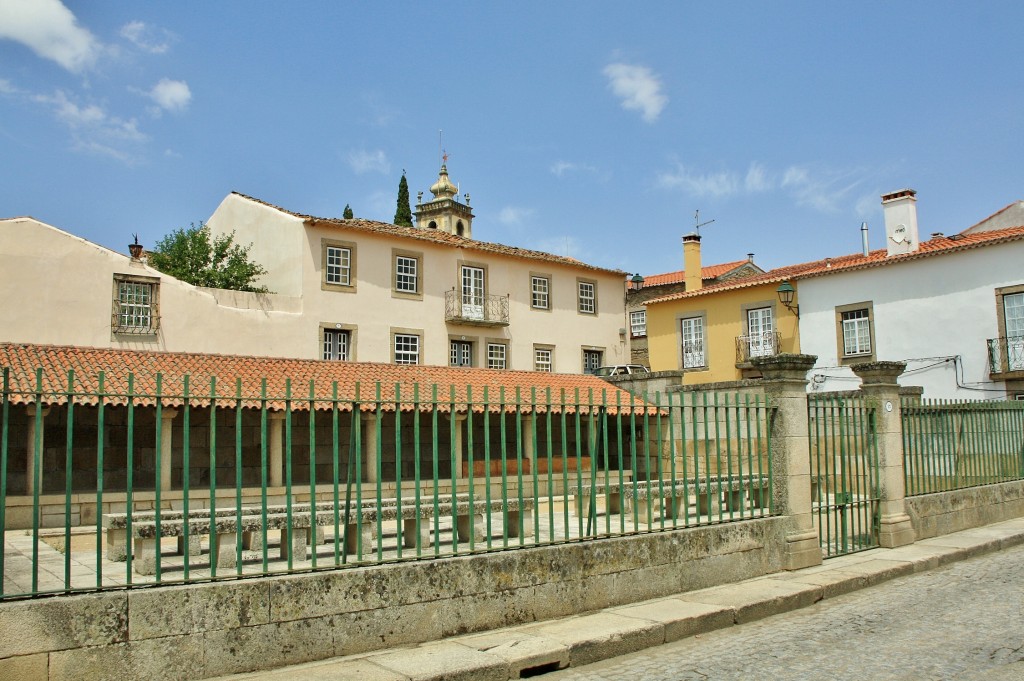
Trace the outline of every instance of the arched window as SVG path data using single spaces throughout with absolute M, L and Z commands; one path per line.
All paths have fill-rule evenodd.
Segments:
M 431 229 L 435 229 L 437 228 L 437 224 L 435 221 L 431 221 L 428 226 Z
M 463 224 L 461 220 L 457 222 L 456 227 L 456 234 L 460 236 L 463 236 L 464 230 Z

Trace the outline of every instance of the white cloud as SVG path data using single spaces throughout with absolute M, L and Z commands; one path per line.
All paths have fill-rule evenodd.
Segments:
M 781 186 L 789 191 L 796 200 L 797 205 L 810 207 L 823 212 L 834 212 L 840 209 L 840 204 L 848 203 L 848 197 L 863 182 L 863 178 L 858 178 L 859 172 L 854 170 L 821 170 L 814 172 L 807 167 L 792 166 L 785 170 Z
M 603 74 L 609 79 L 609 87 L 615 95 L 621 99 L 623 109 L 640 111 L 644 121 L 651 123 L 657 119 L 667 103 L 668 99 L 661 91 L 661 81 L 648 67 L 619 63 L 613 63 L 604 68 Z
M 12 95 L 16 94 L 20 94 L 20 90 L 19 90 L 14 86 L 8 80 L 0 78 L 0 93 Z
M 353 171 L 358 174 L 364 174 L 370 172 L 378 172 L 382 174 L 388 174 L 390 171 L 390 163 L 387 158 L 385 152 L 381 150 L 369 151 L 361 150 L 349 152 L 348 157 L 349 164 Z
M 159 81 L 147 95 L 162 109 L 169 111 L 184 111 L 190 103 L 192 95 L 186 82 L 164 78 Z
M 536 241 L 533 245 L 526 246 L 529 248 L 556 255 L 573 258 L 584 261 L 589 261 L 587 255 L 587 250 L 576 237 L 570 236 L 554 236 Z
M 521 224 L 532 216 L 534 212 L 533 209 L 509 206 L 502 208 L 497 217 L 498 221 L 503 224 L 511 226 Z
M 560 178 L 570 173 L 583 172 L 594 174 L 598 173 L 598 169 L 594 166 L 586 164 L 564 161 L 560 160 L 552 164 L 550 168 L 551 173 Z
M 73 13 L 58 0 L 1 0 L 0 5 L 0 38 L 7 38 L 25 44 L 39 56 L 53 61 L 72 73 L 80 73 L 93 67 L 104 48 L 91 32 L 79 25 Z
M 164 29 L 150 26 L 141 21 L 136 20 L 124 25 L 119 32 L 121 36 L 143 51 L 155 54 L 164 54 L 169 50 L 171 45 L 177 38 L 173 33 Z
M 32 100 L 50 107 L 58 119 L 66 125 L 71 132 L 75 150 L 106 155 L 131 164 L 135 159 L 134 148 L 147 140 L 147 136 L 139 130 L 135 119 L 124 119 L 110 115 L 101 107 L 95 104 L 80 104 L 69 97 L 65 92 L 58 90 L 52 95 L 33 95 Z
M 772 188 L 768 173 L 764 166 L 756 162 L 752 162 L 749 167 L 744 183 L 745 188 L 747 192 L 763 192 Z
M 735 173 L 724 171 L 706 174 L 695 173 L 678 164 L 674 172 L 663 173 L 657 177 L 657 185 L 664 188 L 678 188 L 689 194 L 700 197 L 720 197 L 732 195 L 738 191 L 739 181 Z

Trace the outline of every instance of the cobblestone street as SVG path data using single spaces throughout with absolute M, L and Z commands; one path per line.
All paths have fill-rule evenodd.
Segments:
M 587 679 L 666 681 L 753 679 L 807 680 L 943 680 L 985 678 L 1011 679 L 1024 678 L 1024 545 L 900 579 L 823 602 L 815 606 L 595 664 L 544 676 L 550 680 Z M 1010 669 L 998 669 L 1014 662 Z

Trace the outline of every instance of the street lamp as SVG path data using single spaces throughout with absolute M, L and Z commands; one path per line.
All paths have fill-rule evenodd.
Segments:
M 794 305 L 793 302 L 795 298 L 796 292 L 795 288 L 787 281 L 783 281 L 777 289 L 777 295 L 782 305 L 792 312 L 799 318 L 799 305 Z
M 643 287 L 644 281 L 644 277 L 640 273 L 636 273 L 630 280 L 633 285 L 634 290 L 639 290 Z

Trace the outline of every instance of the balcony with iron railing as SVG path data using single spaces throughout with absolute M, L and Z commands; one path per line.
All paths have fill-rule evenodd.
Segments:
M 991 377 L 1014 378 L 1024 378 L 1024 336 L 1011 336 L 987 339 L 988 348 L 989 370 Z
M 493 295 L 465 295 L 457 290 L 453 289 L 445 292 L 445 321 L 455 323 L 480 326 L 509 326 L 509 297 Z
M 739 336 L 736 339 L 736 366 L 747 366 L 752 358 L 759 357 L 773 356 L 781 353 L 781 337 L 779 332 L 764 332 L 764 333 Z

